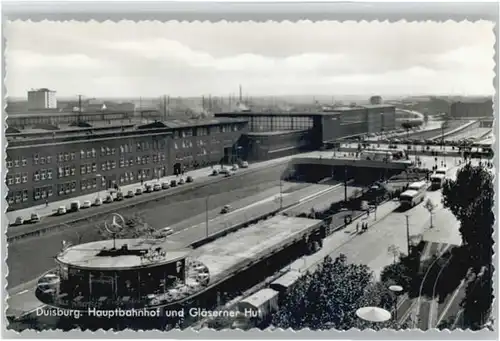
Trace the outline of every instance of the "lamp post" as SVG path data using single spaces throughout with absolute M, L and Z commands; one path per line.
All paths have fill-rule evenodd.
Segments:
M 280 210 L 282 210 L 283 206 L 283 185 L 281 177 L 280 180 L 280 198 L 279 196 L 280 204 Z
M 102 179 L 104 179 L 104 176 L 98 173 L 97 175 L 96 173 L 96 177 L 101 179 L 101 183 L 99 185 L 99 189 L 97 195 L 98 193 L 98 198 L 100 198 L 100 193 L 101 189 Z
M 403 287 L 398 285 L 391 285 L 389 288 L 390 291 L 394 293 L 395 297 L 394 318 L 397 322 L 397 313 L 398 295 L 403 291 Z
M 206 198 L 206 214 L 205 218 L 206 226 L 206 236 L 208 239 L 209 233 L 209 209 L 208 211 L 209 197 L 210 197 L 209 194 Z
M 409 257 L 410 253 L 410 240 L 409 223 L 409 215 L 407 214 L 405 215 L 406 219 L 406 225 L 407 243 L 407 254 Z

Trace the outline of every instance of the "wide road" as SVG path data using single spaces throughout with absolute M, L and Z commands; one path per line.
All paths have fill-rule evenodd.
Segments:
M 317 212 L 322 211 L 330 207 L 331 203 L 338 202 L 344 200 L 345 194 L 344 189 L 344 185 L 342 184 L 333 192 L 328 192 L 315 197 L 307 201 L 286 210 L 284 212 L 290 215 L 298 215 L 302 213 L 309 214 L 313 208 Z M 355 191 L 359 191 L 363 188 L 354 186 L 347 186 L 347 194 L 348 198 L 353 195 Z
M 477 128 L 468 129 L 464 131 L 445 137 L 445 140 L 457 141 L 461 139 L 473 139 L 477 141 L 480 141 L 482 137 L 487 136 L 488 133 L 492 131 L 492 129 L 490 128 L 483 128 L 475 127 Z
M 250 198 L 246 198 L 232 205 L 234 209 L 232 212 L 222 215 L 219 208 L 209 211 L 209 235 L 231 226 L 244 222 L 254 217 L 266 214 L 272 212 L 280 207 L 279 197 L 280 186 L 275 186 L 264 191 Z M 319 193 L 329 192 L 334 201 L 336 196 L 341 198 L 343 194 L 343 188 L 339 186 L 327 184 L 312 184 L 308 185 L 293 183 L 283 183 L 282 190 L 285 192 L 283 196 L 283 205 L 284 207 L 309 200 Z M 169 226 L 175 231 L 169 238 L 174 241 L 187 245 L 206 237 L 206 213 L 202 213 L 178 223 Z M 18 315 L 20 311 L 29 311 L 41 305 L 36 299 L 32 291 L 35 281 L 23 283 L 22 290 L 12 296 L 9 300 L 10 312 L 14 314 Z M 44 272 L 50 270 L 54 265 L 53 258 L 37 257 L 41 260 L 32 259 L 39 264 L 35 271 Z M 18 277 L 24 275 L 26 271 L 15 271 Z M 53 256 L 60 250 L 56 249 Z
M 247 197 L 257 194 L 274 187 L 279 186 L 280 175 L 287 165 L 280 165 L 263 169 L 256 172 L 241 175 L 240 177 L 228 178 L 221 182 L 176 195 L 165 197 L 157 201 L 153 201 L 130 208 L 118 209 L 116 212 L 127 217 L 138 215 L 154 228 L 162 228 L 179 222 L 206 211 L 206 197 L 209 196 L 209 209 L 214 209 Z M 63 241 L 77 242 L 80 237 L 82 243 L 98 240 L 102 238 L 95 227 L 101 220 L 94 221 L 82 221 L 71 225 L 71 227 L 63 230 L 53 231 L 39 237 L 28 238 L 11 243 L 8 247 L 8 255 L 7 264 L 9 268 L 8 283 L 8 288 L 12 288 L 41 274 L 52 267 L 54 263 L 53 258 L 60 250 Z

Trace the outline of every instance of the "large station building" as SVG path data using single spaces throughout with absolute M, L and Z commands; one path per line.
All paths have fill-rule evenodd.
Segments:
M 303 151 L 319 149 L 344 137 L 395 129 L 395 107 L 386 105 L 371 105 L 355 107 L 335 108 L 331 111 L 294 113 L 264 113 L 240 112 L 215 114 L 215 118 L 183 119 L 169 119 L 163 120 L 134 116 L 124 113 L 64 113 L 39 115 L 33 114 L 11 117 L 6 134 L 8 143 L 7 154 L 7 178 L 9 210 L 15 210 L 105 190 L 112 187 L 145 181 L 201 167 L 224 163 L 233 163 L 238 160 L 259 161 L 290 155 Z
M 396 122 L 395 107 L 390 105 L 377 104 L 370 105 L 347 107 L 336 107 L 327 111 L 309 112 L 268 113 L 264 112 L 235 112 L 214 114 L 219 118 L 225 117 L 242 119 L 248 121 L 248 132 L 242 134 L 240 146 L 247 160 L 264 160 L 294 154 L 301 151 L 318 149 L 341 138 L 360 135 L 368 133 L 392 130 L 396 128 Z

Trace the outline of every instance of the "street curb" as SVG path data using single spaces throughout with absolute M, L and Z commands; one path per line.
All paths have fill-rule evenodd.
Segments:
M 104 215 L 117 210 L 144 204 L 148 202 L 160 200 L 170 196 L 183 194 L 193 190 L 203 188 L 224 181 L 225 177 L 219 177 L 205 183 L 196 183 L 192 186 L 187 188 L 179 187 L 176 192 L 170 191 L 159 192 L 157 196 L 146 196 L 146 199 L 120 206 L 109 206 L 105 209 L 99 212 L 87 216 L 60 222 L 52 225 L 28 232 L 24 232 L 19 234 L 7 237 L 7 242 L 11 243 L 30 237 L 36 237 L 55 230 L 62 230 L 68 228 L 63 224 L 72 224 Z M 250 169 L 244 173 L 236 173 L 236 177 L 239 177 L 257 172 L 266 169 L 277 167 L 289 162 L 288 160 L 257 169 Z M 127 201 L 123 201 L 123 203 L 127 203 Z

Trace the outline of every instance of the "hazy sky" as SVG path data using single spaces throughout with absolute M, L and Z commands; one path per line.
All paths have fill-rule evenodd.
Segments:
M 158 22 L 80 23 L 75 22 L 63 23 L 48 22 L 36 23 L 16 21 L 6 24 L 4 31 L 7 40 L 6 57 L 6 85 L 9 96 L 25 96 L 29 88 L 47 87 L 56 90 L 59 96 L 74 96 L 79 93 L 89 97 L 159 96 L 165 94 L 176 96 L 226 95 L 238 92 L 238 85 L 242 84 L 245 95 L 288 95 L 301 94 L 332 95 L 341 94 L 364 95 L 378 94 L 385 95 L 450 94 L 493 95 L 494 41 L 493 24 L 488 22 L 404 23 L 307 22 L 295 23 L 162 23 Z

